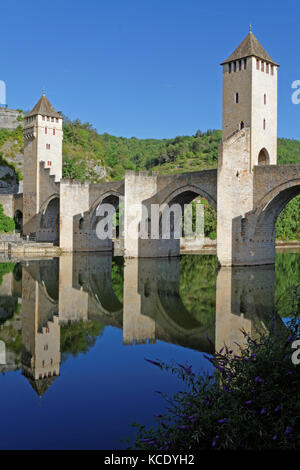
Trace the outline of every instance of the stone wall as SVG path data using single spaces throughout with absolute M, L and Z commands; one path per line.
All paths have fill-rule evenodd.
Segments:
M 12 218 L 14 217 L 14 198 L 13 194 L 0 194 L 0 203 L 3 207 L 5 215 L 6 215 Z
M 23 113 L 17 110 L 14 110 L 6 108 L 0 107 L 0 128 L 13 129 L 14 129 L 20 125 L 23 125 L 23 122 L 18 120 L 18 116 L 23 117 Z

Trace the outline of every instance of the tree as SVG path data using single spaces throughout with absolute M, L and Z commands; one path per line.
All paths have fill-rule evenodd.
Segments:
M 15 229 L 15 224 L 13 219 L 5 215 L 4 212 L 2 204 L 0 204 L 0 233 L 7 232 L 5 233 L 13 232 Z

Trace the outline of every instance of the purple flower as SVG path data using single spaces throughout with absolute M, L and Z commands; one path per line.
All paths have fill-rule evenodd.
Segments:
M 228 419 L 227 418 L 224 418 L 219 420 L 218 421 L 219 424 L 227 423 L 228 421 Z
M 247 405 L 248 405 L 252 404 L 252 400 L 249 400 L 244 403 Z
M 223 350 L 224 350 L 224 346 L 219 350 L 219 354 L 222 354 Z
M 187 374 L 191 376 L 193 376 L 196 374 L 192 373 L 191 368 L 192 366 L 190 365 L 189 367 L 183 366 L 185 365 L 178 364 L 185 372 Z
M 217 441 L 219 438 L 218 434 L 217 437 L 216 435 L 212 442 L 212 447 L 215 447 L 217 443 Z
M 183 430 L 187 429 L 191 426 L 185 425 L 181 425 L 177 427 L 179 428 L 177 429 Z
M 260 412 L 261 415 L 264 415 L 266 413 L 266 409 L 264 408 L 262 408 Z
M 188 419 L 193 423 L 195 423 L 197 420 L 197 414 L 195 414 L 188 417 Z
M 213 344 L 209 336 L 207 335 L 209 334 L 206 334 L 206 338 L 211 345 L 213 346 Z
M 284 434 L 287 435 L 288 435 L 292 432 L 293 428 L 289 426 L 287 426 Z
M 203 357 L 207 360 L 211 362 L 212 362 L 213 358 L 210 357 L 204 354 L 203 353 Z
M 291 343 L 294 337 L 293 335 L 290 335 L 287 340 L 285 344 L 286 345 L 290 343 L 290 341 Z
M 281 408 L 281 406 L 279 405 L 273 410 L 276 412 L 278 412 Z
M 146 361 L 161 368 L 162 366 L 160 365 L 162 364 L 156 361 L 150 360 L 152 359 L 147 359 L 145 358 Z
M 276 439 L 277 441 L 277 435 L 274 435 L 272 439 L 275 441 Z
M 255 377 L 254 381 L 257 383 L 261 383 L 264 382 L 262 378 L 260 376 L 256 376 L 258 377 Z

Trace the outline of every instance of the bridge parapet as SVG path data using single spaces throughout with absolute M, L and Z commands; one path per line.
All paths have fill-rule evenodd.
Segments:
M 254 168 L 254 180 L 253 203 L 254 210 L 263 210 L 266 204 L 280 193 L 286 189 L 291 188 L 300 184 L 300 164 L 296 165 L 278 165 L 256 166 Z

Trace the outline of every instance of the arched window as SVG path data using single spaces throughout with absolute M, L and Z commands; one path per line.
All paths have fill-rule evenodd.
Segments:
M 83 228 L 84 220 L 83 216 L 81 219 L 80 217 L 79 224 L 79 229 L 82 230 Z
M 239 93 L 235 93 L 235 103 L 238 104 L 239 102 Z
M 245 125 L 243 121 L 241 121 L 240 124 L 240 130 L 244 129 Z
M 266 149 L 264 148 L 259 152 L 258 159 L 258 165 L 268 165 L 269 163 L 269 155 Z
M 266 119 L 264 119 L 263 122 L 263 130 L 266 130 Z
M 21 211 L 20 210 L 16 210 L 14 216 L 15 226 L 16 232 L 18 232 L 22 233 L 23 225 L 23 215 Z

